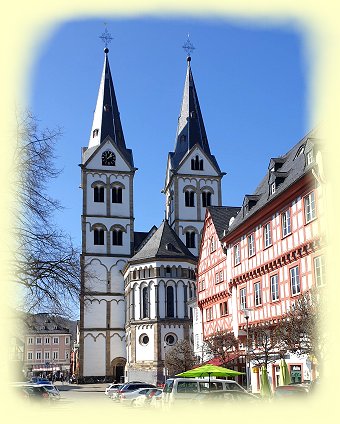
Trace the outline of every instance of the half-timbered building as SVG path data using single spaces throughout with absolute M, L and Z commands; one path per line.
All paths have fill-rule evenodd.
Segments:
M 315 131 L 311 132 L 298 143 L 285 155 L 270 159 L 267 173 L 253 194 L 244 196 L 242 207 L 236 217 L 231 219 L 224 229 L 222 238 L 213 224 L 214 208 L 209 209 L 206 214 L 198 268 L 198 305 L 202 311 L 204 339 L 219 330 L 232 331 L 240 340 L 244 340 L 246 327 L 245 309 L 249 313 L 248 324 L 252 326 L 268 323 L 275 324 L 289 309 L 298 296 L 315 286 L 320 287 L 324 284 L 324 273 L 325 227 L 322 219 L 324 190 L 323 177 L 320 171 L 321 155 Z M 312 379 L 313 368 L 308 358 L 287 354 L 286 358 L 293 381 L 303 381 Z M 278 361 L 272 364 L 268 370 L 273 387 L 278 383 L 279 368 Z M 252 372 L 251 379 L 253 390 L 259 390 L 259 381 L 258 374 Z M 241 362 L 238 367 L 244 368 Z

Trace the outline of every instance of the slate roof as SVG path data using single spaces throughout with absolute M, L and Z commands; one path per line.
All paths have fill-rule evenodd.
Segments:
M 252 216 L 283 193 L 286 190 L 305 175 L 315 166 L 315 162 L 306 166 L 306 153 L 318 145 L 316 130 L 312 130 L 289 151 L 284 155 L 278 158 L 271 158 L 269 164 L 268 171 L 252 195 L 246 195 L 241 209 L 233 222 L 227 231 L 230 234 Z M 270 186 L 275 180 L 278 184 L 274 194 L 270 194 Z M 250 210 L 248 207 L 249 201 L 251 206 Z
M 166 219 L 162 223 L 147 242 L 128 262 L 138 262 L 139 260 L 150 259 L 173 259 L 177 258 L 184 259 L 189 259 L 196 262 L 196 258 L 189 250 L 180 239 L 175 232 L 170 226 Z
M 134 250 L 135 254 L 140 248 L 142 248 L 148 240 L 157 229 L 156 225 L 155 227 L 154 225 L 150 230 L 149 232 L 134 232 Z
M 210 158 L 219 173 L 221 171 L 214 156 L 211 154 L 206 132 L 195 86 L 190 64 L 191 60 L 190 55 L 187 59 L 187 70 L 181 108 L 177 129 L 175 151 L 170 153 L 170 156 L 172 168 L 176 169 L 179 165 L 181 161 L 187 153 L 194 145 L 198 144 L 202 149 Z
M 89 143 L 89 148 L 100 144 L 109 136 L 118 147 L 120 151 L 127 161 L 133 168 L 133 162 L 132 151 L 126 148 L 124 136 L 117 102 L 108 58 L 109 49 L 104 49 L 105 55 L 103 71 L 99 89 L 97 101 Z M 92 131 L 99 130 L 98 135 L 94 137 Z
M 224 234 L 224 231 L 228 229 L 230 220 L 231 218 L 235 218 L 238 213 L 241 209 L 241 207 L 221 206 L 211 206 L 207 208 L 209 211 L 218 236 L 221 241 Z
M 77 321 L 73 321 L 63 317 L 55 316 L 45 313 L 40 313 L 36 314 L 28 314 L 23 318 L 24 324 L 24 330 L 26 334 L 65 334 L 70 333 L 72 340 L 76 340 L 76 331 Z

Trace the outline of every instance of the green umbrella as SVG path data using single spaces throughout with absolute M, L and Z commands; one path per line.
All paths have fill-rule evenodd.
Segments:
M 291 383 L 290 373 L 289 372 L 287 364 L 285 360 L 286 359 L 281 359 L 280 362 L 280 369 L 279 384 L 280 386 L 285 385 L 287 385 Z
M 208 364 L 180 373 L 175 376 L 180 377 L 185 377 L 189 378 L 204 377 L 209 376 L 209 388 L 210 386 L 210 376 L 221 377 L 231 377 L 239 375 L 244 374 L 244 373 L 217 366 L 209 364 Z
M 261 382 L 260 392 L 262 397 L 270 397 L 272 394 L 268 376 L 267 370 L 265 366 L 262 366 L 261 369 L 260 384 Z

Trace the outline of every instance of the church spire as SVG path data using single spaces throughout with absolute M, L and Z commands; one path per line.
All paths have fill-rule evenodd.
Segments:
M 188 52 L 187 61 L 187 69 L 180 115 L 178 121 L 175 151 L 173 157 L 173 166 L 177 167 L 180 162 L 187 152 L 197 143 L 207 155 L 211 156 L 209 145 L 201 112 L 191 68 L 191 57 Z
M 106 46 L 103 53 L 105 53 L 103 70 L 98 94 L 96 107 L 93 120 L 89 143 L 89 148 L 99 145 L 109 136 L 128 160 L 130 155 L 126 148 L 118 106 L 111 74 L 108 56 L 109 50 Z

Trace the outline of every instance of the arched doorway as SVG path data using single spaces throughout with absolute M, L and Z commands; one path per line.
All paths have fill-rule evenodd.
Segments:
M 124 382 L 124 373 L 125 369 L 126 359 L 121 357 L 116 357 L 118 358 L 114 358 L 111 362 L 111 367 L 113 379 L 116 383 Z

